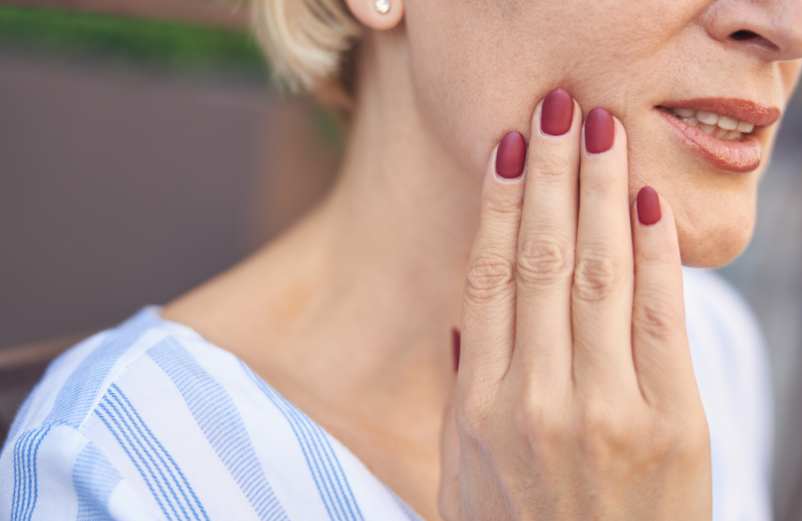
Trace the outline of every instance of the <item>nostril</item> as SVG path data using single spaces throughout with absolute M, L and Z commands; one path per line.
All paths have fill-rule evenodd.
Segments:
M 747 30 L 738 30 L 730 35 L 730 37 L 738 41 L 750 39 L 754 38 L 759 36 L 757 34 L 751 31 Z
M 774 51 L 780 50 L 774 43 L 754 32 L 750 30 L 739 30 L 734 32 L 730 36 L 730 38 L 736 41 L 751 41 L 756 44 Z

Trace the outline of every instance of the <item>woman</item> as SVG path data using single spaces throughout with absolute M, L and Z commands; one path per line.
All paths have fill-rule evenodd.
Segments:
M 752 235 L 757 188 L 802 64 L 802 4 L 797 0 L 688 0 L 598 1 L 260 0 L 254 11 L 263 41 L 281 78 L 343 108 L 349 119 L 348 146 L 336 186 L 314 210 L 255 255 L 164 306 L 146 306 L 122 324 L 82 341 L 56 360 L 21 409 L 0 460 L 1 512 L 15 519 L 433 519 L 460 520 L 584 519 L 769 520 L 770 400 L 759 330 L 740 297 L 706 268 L 727 264 L 745 248 Z

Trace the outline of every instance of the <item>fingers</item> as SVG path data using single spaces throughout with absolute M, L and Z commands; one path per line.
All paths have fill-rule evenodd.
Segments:
M 631 210 L 635 256 L 635 289 L 632 316 L 632 340 L 633 356 L 641 389 L 647 403 L 681 407 L 697 397 L 696 383 L 686 337 L 681 259 L 674 216 L 670 206 L 650 187 L 645 187 L 640 190 Z
M 515 347 L 513 355 L 512 370 L 522 370 L 522 376 L 547 385 L 556 385 L 569 382 L 571 362 L 571 304 L 570 300 L 576 236 L 579 159 L 579 141 L 582 117 L 581 108 L 564 89 L 554 89 L 537 105 L 533 118 L 527 163 L 523 213 L 518 238 L 516 281 L 517 298 Z
M 461 337 L 461 352 L 458 382 L 497 384 L 508 368 L 514 340 L 515 290 L 514 278 L 516 245 L 521 213 L 526 142 L 519 132 L 510 132 L 501 140 L 487 169 L 482 188 L 479 228 L 469 258 L 465 287 Z
M 627 140 L 623 124 L 604 109 L 596 107 L 586 116 L 581 139 L 581 161 L 579 187 L 579 214 L 572 293 L 573 368 L 576 385 L 597 396 L 636 390 L 637 386 L 630 343 L 633 281 L 633 259 L 628 194 Z

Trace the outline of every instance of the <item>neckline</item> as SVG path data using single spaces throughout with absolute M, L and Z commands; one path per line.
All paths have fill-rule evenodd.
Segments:
M 281 397 L 283 401 L 304 416 L 315 426 L 332 442 L 339 446 L 345 453 L 375 485 L 387 491 L 397 504 L 405 516 L 411 521 L 423 521 L 423 517 L 405 501 L 387 484 L 369 469 L 365 463 L 344 443 L 331 433 L 304 410 L 290 400 L 279 390 L 272 386 L 272 384 L 251 368 L 245 361 L 229 350 L 211 341 L 191 326 L 163 317 L 161 313 L 163 306 L 158 304 L 148 304 L 141 307 L 131 320 L 138 323 L 141 319 L 146 326 L 155 326 L 160 325 L 203 344 L 208 348 L 225 353 L 233 357 L 249 371 L 262 384 Z

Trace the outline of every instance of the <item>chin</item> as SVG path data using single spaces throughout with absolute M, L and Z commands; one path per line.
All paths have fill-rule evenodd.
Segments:
M 720 215 L 709 215 L 707 221 L 688 222 L 679 216 L 677 218 L 677 226 L 682 264 L 686 266 L 696 267 L 719 268 L 725 266 L 733 261 L 744 252 L 751 241 L 753 235 L 755 219 L 751 216 L 742 214 L 728 215 L 732 219 L 722 220 Z
M 650 184 L 669 202 L 675 216 L 682 262 L 684 266 L 715 268 L 723 267 L 741 255 L 751 241 L 755 227 L 759 181 L 768 159 L 768 153 L 764 159 L 762 167 L 749 172 L 724 171 L 686 148 L 650 121 L 633 118 L 629 134 L 631 146 L 630 153 L 631 172 L 636 174 L 630 177 L 631 199 L 642 184 Z

